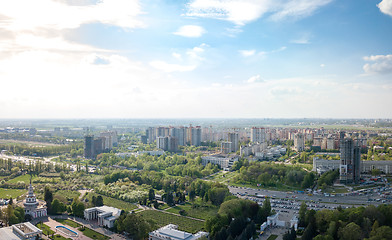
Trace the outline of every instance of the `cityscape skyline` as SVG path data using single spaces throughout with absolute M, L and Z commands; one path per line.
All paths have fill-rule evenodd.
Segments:
M 0 98 L 1 118 L 178 118 L 392 118 L 392 110 L 386 106 L 392 102 L 392 44 L 392 0 L 351 1 L 323 0 L 215 0 L 211 1 L 191 0 L 182 2 L 150 0 L 144 1 L 134 0 L 100 1 L 48 0 L 36 2 L 22 0 L 0 3 L 0 77 L 3 90 Z

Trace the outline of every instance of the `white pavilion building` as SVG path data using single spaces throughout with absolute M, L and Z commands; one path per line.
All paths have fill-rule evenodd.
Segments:
M 25 215 L 29 215 L 33 218 L 44 217 L 42 216 L 47 216 L 47 211 L 46 202 L 42 200 L 37 200 L 35 194 L 34 194 L 32 185 L 30 179 L 30 184 L 28 190 L 28 194 L 25 200 L 23 200 L 23 206 L 25 210 Z

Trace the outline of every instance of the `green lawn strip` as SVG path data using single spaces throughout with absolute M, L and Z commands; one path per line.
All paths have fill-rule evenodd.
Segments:
M 275 240 L 278 236 L 273 234 L 271 235 L 266 239 L 269 240 Z
M 29 183 L 30 183 L 30 175 L 28 174 L 24 174 L 26 175 L 22 175 L 12 179 L 8 180 L 7 183 L 18 183 L 16 182 L 22 181 L 26 183 L 26 184 Z M 38 177 L 34 175 L 32 176 L 32 180 L 33 180 Z
M 54 240 L 73 240 L 70 238 L 66 238 L 60 235 L 54 235 Z
M 51 235 L 55 233 L 54 231 L 50 229 L 50 227 L 45 224 L 41 223 L 39 223 L 38 222 L 37 227 L 43 231 L 43 234 L 49 236 L 47 235 Z
M 102 195 L 101 195 L 103 199 L 104 205 L 105 205 L 121 209 L 127 211 L 131 211 L 135 209 L 137 209 L 137 207 L 135 204 L 127 202 L 113 198 Z M 100 194 L 90 192 L 87 196 L 88 199 L 91 203 L 92 197 L 93 196 L 98 197 Z
M 23 189 L 10 189 L 0 188 L 0 198 L 5 199 L 9 199 L 11 196 L 14 200 L 15 199 L 21 195 L 27 192 L 27 190 Z
M 135 213 L 141 215 L 144 219 L 148 221 L 152 221 L 156 223 L 157 227 L 161 227 L 166 225 L 169 224 L 173 224 L 178 225 L 179 229 L 180 230 L 192 233 L 195 233 L 204 229 L 204 223 L 203 221 L 195 220 L 180 216 L 174 215 L 169 213 L 165 213 L 160 211 L 152 210 L 146 210 L 141 212 Z
M 161 210 L 165 210 L 169 208 L 170 206 L 165 203 L 161 205 L 159 205 L 158 209 Z
M 86 236 L 92 239 L 99 240 L 106 240 L 110 239 L 109 237 L 95 231 L 89 228 L 85 227 L 83 228 L 79 228 L 78 230 L 80 231 Z
M 206 220 L 213 216 L 217 213 L 219 208 L 215 206 L 206 204 L 204 205 L 195 204 L 194 203 L 193 208 L 191 203 L 187 203 L 184 205 L 178 205 L 167 210 L 165 211 L 173 213 L 180 214 L 180 211 L 183 210 L 185 211 L 185 216 Z
M 70 226 L 74 228 L 78 228 L 78 227 L 82 226 L 82 225 L 69 219 L 65 219 L 55 218 L 54 220 L 60 223 Z
M 67 199 L 75 199 L 73 198 L 78 197 L 80 196 L 80 192 L 76 191 L 68 190 L 59 190 L 53 195 L 57 196 L 56 195 L 64 197 Z

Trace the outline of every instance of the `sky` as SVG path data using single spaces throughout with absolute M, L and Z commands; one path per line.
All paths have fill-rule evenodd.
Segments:
M 0 2 L 0 118 L 392 118 L 392 0 L 146 0 L 13 0 Z

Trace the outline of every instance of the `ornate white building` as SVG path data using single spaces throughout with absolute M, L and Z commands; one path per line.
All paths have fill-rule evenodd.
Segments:
M 25 200 L 23 200 L 23 206 L 25 210 L 25 215 L 29 215 L 33 218 L 39 218 L 37 217 L 47 216 L 47 211 L 46 202 L 41 200 L 37 200 L 35 194 L 34 194 L 32 185 L 30 179 L 30 184 L 28 190 L 28 194 Z

